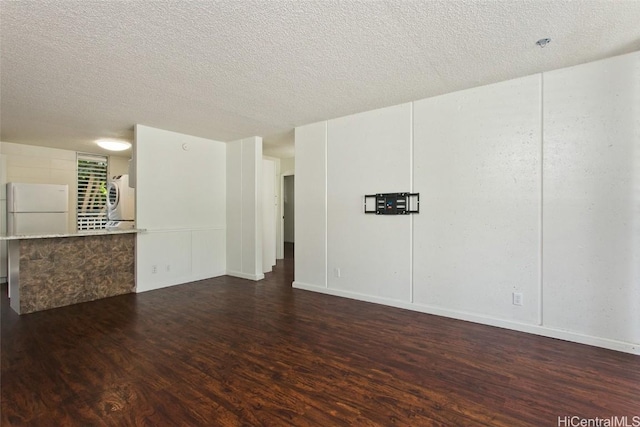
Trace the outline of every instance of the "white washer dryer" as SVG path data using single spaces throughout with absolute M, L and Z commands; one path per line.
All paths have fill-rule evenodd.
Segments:
M 107 185 L 107 203 L 108 221 L 106 225 L 107 229 L 131 229 L 135 227 L 135 189 L 129 186 L 129 177 L 126 173 L 125 175 L 114 176 L 112 180 Z

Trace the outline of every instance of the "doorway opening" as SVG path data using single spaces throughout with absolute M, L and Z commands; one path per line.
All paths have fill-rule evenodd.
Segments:
M 295 211 L 295 175 L 283 175 L 283 225 L 284 257 L 285 259 L 294 257 L 295 231 L 295 219 L 294 215 Z

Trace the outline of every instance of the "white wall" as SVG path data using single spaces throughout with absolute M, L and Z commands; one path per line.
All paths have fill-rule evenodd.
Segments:
M 411 103 L 328 121 L 327 191 L 328 211 L 327 223 L 328 287 L 344 291 L 396 300 L 408 300 L 410 293 L 411 218 L 407 216 L 380 216 L 363 214 L 363 198 L 364 194 L 386 193 L 411 191 Z
M 278 206 L 276 199 L 276 161 L 263 158 L 262 163 L 262 196 L 263 200 L 262 207 L 262 243 L 262 260 L 263 272 L 271 272 L 276 263 L 276 219 Z
M 226 165 L 227 169 L 227 234 L 227 251 L 226 270 L 228 275 L 254 280 L 260 280 L 264 278 L 262 262 L 262 140 L 259 136 L 227 143 Z
M 553 328 L 630 343 L 640 344 L 640 52 L 607 60 L 544 74 L 544 231 L 543 251 L 544 257 L 544 324 Z
M 280 159 L 281 168 L 281 173 L 285 173 L 290 172 L 294 173 L 295 171 L 295 158 L 286 158 L 284 159 Z
M 487 86 L 296 128 L 296 222 L 295 287 L 437 314 L 640 354 L 640 153 L 640 110 L 640 52 L 629 55 Z M 363 215 L 362 196 L 367 193 L 407 191 L 411 186 L 421 197 L 421 213 L 408 217 Z M 523 293 L 523 306 L 512 304 L 512 292 Z
M 299 287 L 327 287 L 327 281 L 327 143 L 327 122 L 322 122 L 295 128 L 296 162 L 295 212 L 296 224 L 295 241 L 295 284 Z
M 275 168 L 273 178 L 275 205 L 274 213 L 275 229 L 275 237 L 276 241 L 275 250 L 275 259 L 283 259 L 283 249 L 281 241 L 283 234 L 283 228 L 281 219 L 282 201 L 282 191 L 280 182 L 281 170 L 281 158 L 266 156 L 263 155 L 263 159 L 273 161 Z
M 136 291 L 141 292 L 226 274 L 226 147 L 225 143 L 144 126 L 136 124 L 135 131 L 134 157 L 137 176 L 136 199 L 136 227 L 148 230 L 138 235 L 136 249 Z
M 129 158 L 125 157 L 115 156 L 109 156 L 109 178 L 114 176 L 128 174 L 129 172 Z
M 421 213 L 414 216 L 414 303 L 445 309 L 535 324 L 539 323 L 540 249 L 540 181 L 541 78 L 537 75 L 414 102 L 414 184 L 421 197 Z M 519 307 L 512 304 L 513 291 L 523 293 L 525 304 Z

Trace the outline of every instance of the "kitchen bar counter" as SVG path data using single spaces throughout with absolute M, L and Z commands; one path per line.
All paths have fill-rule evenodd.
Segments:
M 0 241 L 5 240 L 7 241 L 12 240 L 37 239 L 72 237 L 85 237 L 101 235 L 125 234 L 137 233 L 147 231 L 143 229 L 129 229 L 125 230 L 92 230 L 70 233 L 39 234 L 11 235 L 0 235 Z
M 24 314 L 134 292 L 135 288 L 135 234 L 145 230 L 134 229 L 130 230 L 103 230 L 77 233 L 10 236 L 0 236 L 0 240 L 6 240 L 8 248 L 9 286 L 10 307 L 20 314 Z

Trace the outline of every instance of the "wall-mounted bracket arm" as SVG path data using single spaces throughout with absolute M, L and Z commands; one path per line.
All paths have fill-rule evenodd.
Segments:
M 364 196 L 364 214 L 389 215 L 402 215 L 415 213 L 419 213 L 419 193 L 378 193 Z

